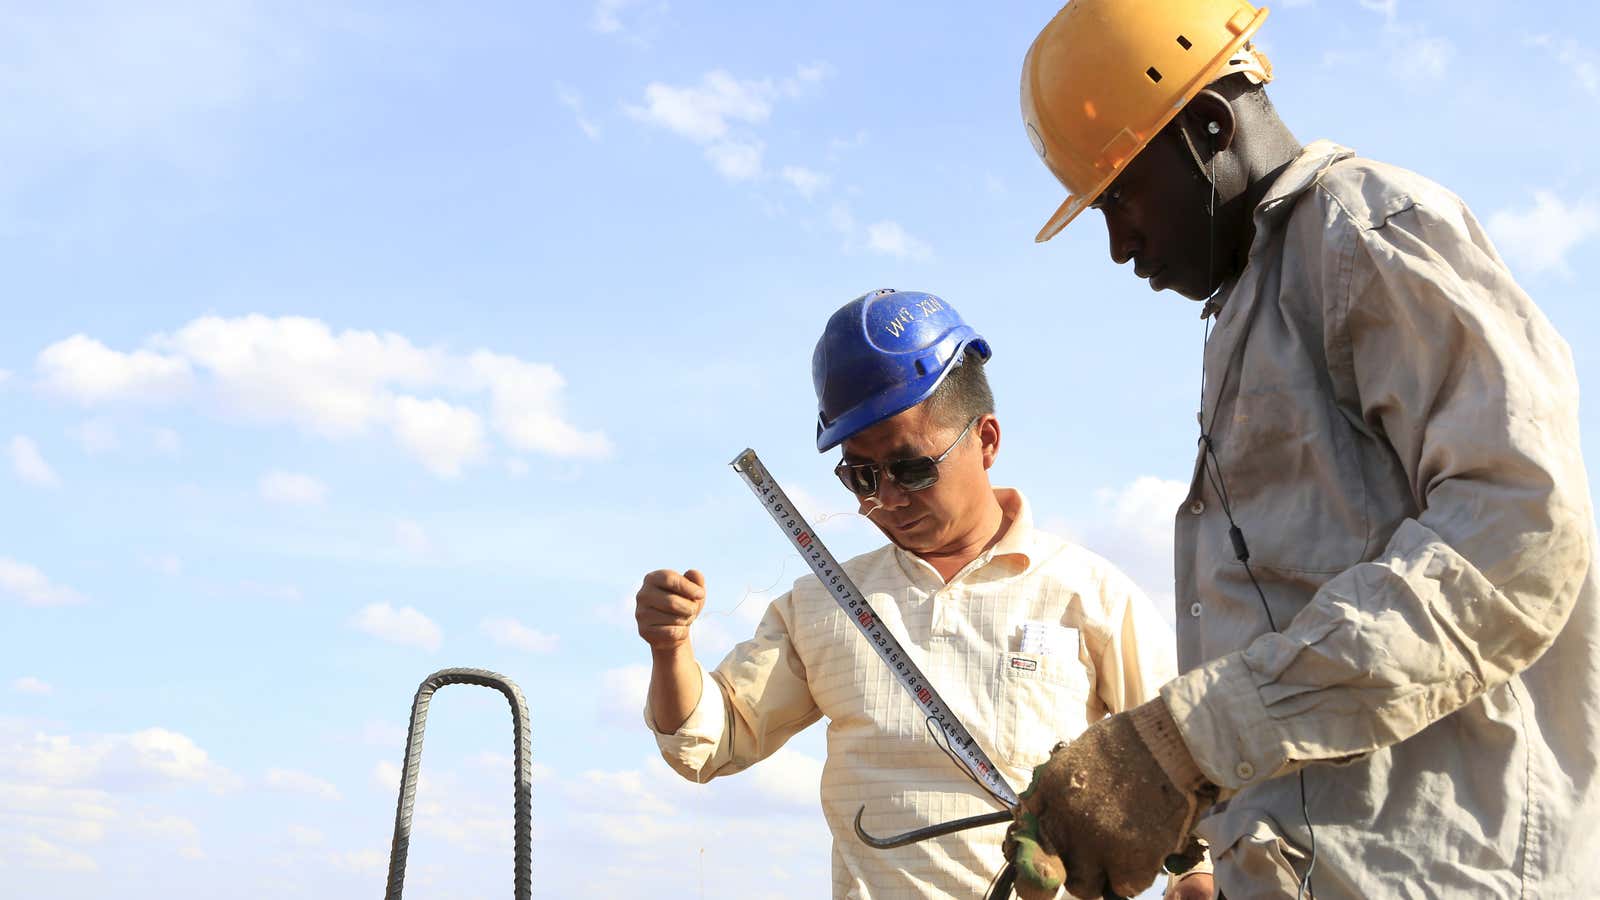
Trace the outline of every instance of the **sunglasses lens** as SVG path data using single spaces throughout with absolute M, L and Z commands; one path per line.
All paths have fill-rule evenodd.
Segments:
M 928 457 L 920 457 L 913 459 L 897 461 L 891 465 L 891 472 L 895 481 L 904 491 L 918 491 L 928 488 L 938 481 L 938 464 Z
M 870 466 L 852 466 L 841 463 L 834 471 L 846 489 L 859 496 L 865 497 L 874 494 L 877 489 L 877 472 L 875 468 Z

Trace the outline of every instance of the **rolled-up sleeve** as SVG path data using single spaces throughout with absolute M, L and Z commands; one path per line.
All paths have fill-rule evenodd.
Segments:
M 646 703 L 644 717 L 666 762 L 686 779 L 700 783 L 747 768 L 778 750 L 788 739 L 821 717 L 810 691 L 803 662 L 792 641 L 788 623 L 792 612 L 792 595 L 787 594 L 771 603 L 752 638 L 737 645 L 711 673 L 701 668 L 703 686 L 699 703 L 678 731 L 666 735 L 658 731 Z
M 1318 265 L 1329 373 L 1341 409 L 1359 411 L 1361 427 L 1390 445 L 1410 484 L 1418 514 L 1403 521 L 1373 558 L 1331 577 L 1288 625 L 1177 679 L 1162 690 L 1201 768 L 1221 787 L 1234 790 L 1315 761 L 1356 757 L 1405 739 L 1526 669 L 1551 645 L 1573 608 L 1590 561 L 1592 512 L 1578 438 L 1577 388 L 1570 350 L 1514 282 L 1465 208 L 1412 203 L 1374 226 L 1339 218 Z

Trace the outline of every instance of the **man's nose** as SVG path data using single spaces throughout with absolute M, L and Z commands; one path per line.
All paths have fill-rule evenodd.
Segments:
M 901 486 L 885 474 L 880 477 L 878 489 L 876 496 L 880 506 L 887 509 L 898 509 L 903 508 L 909 504 L 909 492 L 905 491 Z
M 1121 216 L 1114 214 L 1106 214 L 1105 219 L 1108 234 L 1110 256 L 1117 265 L 1128 263 L 1142 248 L 1142 244 L 1135 230 L 1123 221 Z

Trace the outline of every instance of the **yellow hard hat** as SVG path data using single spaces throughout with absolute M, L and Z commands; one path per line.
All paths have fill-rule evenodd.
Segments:
M 1257 84 L 1271 79 L 1271 65 L 1247 44 L 1269 12 L 1243 0 L 1072 0 L 1043 28 L 1024 60 L 1021 87 L 1022 114 L 1032 146 L 1070 195 L 1035 238 L 1041 243 L 1053 237 L 1103 192 L 1121 171 L 1178 112 L 1207 85 L 1230 72 L 1246 72 Z

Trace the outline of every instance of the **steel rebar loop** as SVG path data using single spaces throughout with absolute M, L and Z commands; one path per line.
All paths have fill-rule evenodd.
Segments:
M 531 792 L 532 770 L 529 716 L 524 696 L 516 684 L 508 678 L 492 671 L 468 668 L 451 668 L 435 672 L 423 681 L 415 694 L 404 756 L 385 900 L 401 900 L 412 827 L 412 819 L 427 713 L 433 694 L 441 687 L 453 684 L 470 684 L 495 689 L 506 697 L 511 708 L 514 734 L 514 900 L 531 900 Z

